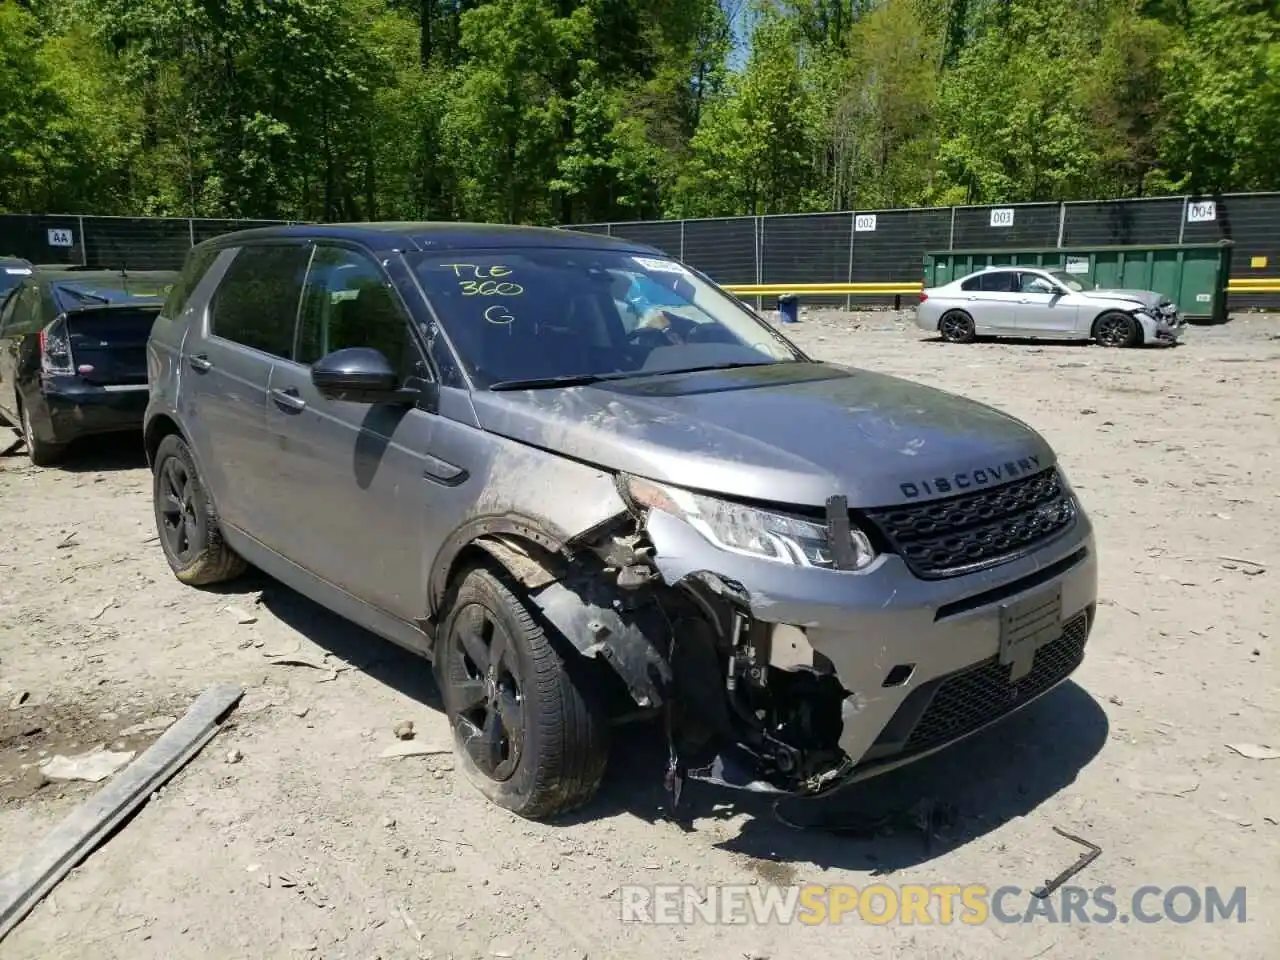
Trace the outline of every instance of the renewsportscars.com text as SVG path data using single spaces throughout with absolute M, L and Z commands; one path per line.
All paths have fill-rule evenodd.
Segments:
M 780 887 L 741 884 L 704 886 L 682 885 L 625 886 L 620 889 L 622 922 L 675 925 L 710 924 L 794 924 L 814 925 L 846 923 L 924 925 L 966 925 L 1028 923 L 1068 924 L 1245 923 L 1246 919 L 1246 888 L 1145 885 L 1126 895 L 1107 885 L 1094 888 L 1065 886 L 1043 899 L 1018 886 L 954 885 L 901 885 L 875 884 L 860 889 L 850 885 L 812 885 Z

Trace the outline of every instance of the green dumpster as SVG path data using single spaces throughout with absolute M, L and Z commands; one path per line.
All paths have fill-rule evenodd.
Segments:
M 1186 318 L 1221 321 L 1226 319 L 1226 289 L 1230 274 L 1232 242 L 1225 240 L 1210 244 L 1026 248 L 935 251 L 924 255 L 924 287 L 936 287 L 989 266 L 1022 265 L 1064 270 L 1092 282 L 1099 288 L 1152 290 L 1168 296 Z

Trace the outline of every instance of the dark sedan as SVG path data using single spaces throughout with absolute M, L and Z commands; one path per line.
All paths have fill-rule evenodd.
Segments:
M 21 435 L 32 463 L 47 466 L 58 460 L 71 442 L 88 435 L 139 430 L 147 400 L 146 342 L 153 323 L 177 274 L 171 272 L 73 271 L 37 267 L 20 276 L 19 283 L 4 296 L 0 312 L 0 420 L 7 420 Z

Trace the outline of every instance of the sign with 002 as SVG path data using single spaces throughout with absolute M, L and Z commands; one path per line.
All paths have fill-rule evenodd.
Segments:
M 855 232 L 874 232 L 877 227 L 877 214 L 864 214 L 855 216 L 854 225 Z

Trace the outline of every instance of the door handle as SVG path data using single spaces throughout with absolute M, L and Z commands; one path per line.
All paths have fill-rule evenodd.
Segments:
M 1029 298 L 1022 298 L 1017 302 L 1022 303 L 1029 303 L 1031 302 Z
M 188 358 L 189 365 L 197 372 L 206 372 L 212 369 L 213 363 L 204 355 L 195 355 Z
M 307 405 L 305 400 L 300 397 L 297 390 L 291 387 L 286 389 L 274 388 L 270 391 L 273 400 L 281 407 L 287 410 L 296 412 L 304 410 Z

